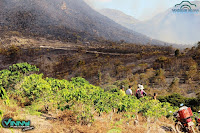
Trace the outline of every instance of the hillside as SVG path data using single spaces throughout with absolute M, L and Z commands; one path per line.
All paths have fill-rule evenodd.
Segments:
M 105 8 L 98 11 L 99 12 L 103 15 L 109 18 L 119 24 L 129 29 L 135 30 L 134 29 L 136 25 L 136 23 L 140 23 L 138 22 L 140 21 L 131 16 L 127 15 L 124 13 L 118 10 Z
M 174 132 L 174 125 L 173 112 L 177 111 L 181 103 L 192 108 L 195 117 L 200 109 L 200 42 L 193 47 L 180 50 L 170 46 L 166 43 L 151 39 L 141 34 L 131 31 L 119 24 L 95 11 L 81 0 L 43 0 L 39 1 L 29 0 L 1 0 L 0 5 L 4 5 L 0 9 L 0 117 L 0 121 L 5 118 L 12 118 L 15 120 L 31 120 L 31 124 L 36 128 L 29 133 L 91 133 L 95 132 L 120 133 L 124 132 L 130 133 L 134 131 L 137 133 L 159 133 Z M 147 94 L 144 98 L 137 99 L 135 95 L 129 96 L 120 91 L 120 87 L 124 85 L 126 90 L 130 85 L 134 94 L 137 90 L 138 84 L 143 84 Z M 0 133 L 21 133 L 20 129 L 3 128 L 0 123 Z M 120 12 L 114 11 L 120 14 L 128 20 L 134 20 Z M 158 96 L 156 100 L 152 98 L 155 92 Z
M 136 99 L 136 97 L 128 96 L 121 96 L 120 92 L 112 90 L 110 91 L 105 91 L 101 88 L 90 84 L 84 79 L 79 77 L 70 79 L 72 81 L 54 79 L 48 77 L 44 78 L 42 74 L 36 74 L 39 70 L 38 68 L 27 63 L 21 63 L 17 64 L 14 64 L 7 69 L 0 71 L 1 75 L 0 79 L 1 83 L 0 94 L 1 99 L 0 102 L 0 119 L 7 117 L 11 117 L 17 119 L 24 117 L 32 120 L 31 125 L 36 127 L 32 132 L 66 132 L 79 131 L 85 132 L 93 131 L 95 132 L 99 130 L 105 132 L 129 132 L 134 129 L 138 132 L 152 131 L 153 132 L 166 132 L 161 127 L 161 123 L 155 121 L 154 117 L 159 118 L 163 117 L 165 119 L 165 123 L 170 121 L 164 117 L 173 115 L 169 111 L 174 111 L 178 108 L 172 106 L 167 102 L 162 103 L 147 97 L 140 100 Z M 0 127 L 1 131 L 5 132 L 11 130 Z M 146 127 L 140 128 L 144 123 L 148 123 Z M 153 113 L 154 110 L 158 113 Z M 85 128 L 89 130 L 90 131 L 86 131 Z M 53 122 L 56 125 L 52 125 Z M 138 112 L 140 113 L 138 117 Z
M 95 11 L 90 7 L 82 0 L 58 0 L 56 1 L 50 0 L 32 1 L 20 0 L 13 0 L 9 1 L 2 1 L 2 7 L 0 11 L 0 24 L 1 28 L 5 31 L 16 30 L 21 32 L 25 35 L 40 36 L 68 41 L 74 42 L 88 40 L 94 40 L 99 39 L 96 37 L 101 37 L 108 40 L 118 41 L 123 40 L 127 42 L 137 43 L 144 44 L 148 43 L 152 41 L 151 39 L 143 35 L 123 27 L 106 17 Z M 163 44 L 163 42 L 153 40 L 154 44 Z
M 1 38 L 0 60 L 1 62 L 0 69 L 4 69 L 15 63 L 26 62 L 32 63 L 39 67 L 44 76 L 52 77 L 62 79 L 69 79 L 73 77 L 81 76 L 89 81 L 93 84 L 102 86 L 104 89 L 108 90 L 113 87 L 118 87 L 122 84 L 132 84 L 136 89 L 138 83 L 144 84 L 148 89 L 148 93 L 152 94 L 156 92 L 160 95 L 165 95 L 175 93 L 179 93 L 188 97 L 196 97 L 196 95 L 199 91 L 199 51 L 198 53 L 199 47 L 189 49 L 189 48 L 183 51 L 177 50 L 171 47 L 162 46 L 142 45 L 123 43 L 123 44 L 110 41 L 94 42 L 89 44 L 79 43 L 66 43 L 56 40 L 50 40 L 43 38 L 28 38 L 20 36 L 5 36 Z M 19 35 L 19 32 L 14 34 Z
M 199 101 L 199 54 L 199 45 L 190 49 L 189 48 L 182 51 L 177 50 L 171 47 L 162 46 L 142 45 L 123 43 L 123 44 L 110 41 L 94 42 L 88 44 L 80 43 L 67 43 L 57 40 L 50 40 L 40 37 L 24 37 L 18 32 L 12 32 L 10 37 L 8 33 L 1 36 L 0 46 L 0 98 L 0 119 L 6 117 L 12 117 L 18 119 L 24 118 L 32 120 L 36 129 L 29 132 L 47 132 L 94 132 L 98 131 L 107 132 L 129 132 L 133 130 L 137 132 L 147 132 L 158 133 L 173 130 L 172 112 L 178 110 L 177 106 L 183 103 L 187 106 L 191 106 L 194 112 L 200 110 Z M 136 91 L 138 83 L 143 84 L 148 96 L 139 100 L 134 96 L 128 96 L 122 97 L 119 90 L 121 85 L 125 85 L 126 90 L 129 84 L 133 86 L 133 92 Z M 0 127 L 0 132 L 11 133 L 10 129 L 5 129 Z M 152 100 L 152 96 L 155 91 L 158 95 L 158 100 Z

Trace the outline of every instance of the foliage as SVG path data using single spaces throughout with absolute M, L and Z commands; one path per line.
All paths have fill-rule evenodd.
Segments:
M 35 67 L 25 63 L 26 64 L 16 64 L 12 66 L 9 70 L 1 70 L 6 74 L 0 78 L 3 81 L 8 81 L 0 86 L 7 88 L 5 89 L 8 93 L 11 89 L 6 87 L 10 86 L 14 87 L 12 95 L 16 95 L 18 102 L 25 106 L 32 107 L 36 111 L 43 111 L 47 112 L 50 110 L 60 109 L 63 110 L 67 109 L 72 110 L 77 113 L 77 122 L 84 124 L 92 123 L 94 120 L 93 116 L 95 111 L 101 116 L 103 112 L 107 113 L 111 111 L 119 113 L 131 113 L 133 116 L 139 112 L 140 112 L 145 116 L 156 117 L 167 116 L 169 111 L 175 111 L 176 108 L 174 108 L 168 103 L 162 103 L 158 101 L 152 100 L 148 97 L 142 98 L 139 100 L 134 96 L 126 96 L 122 97 L 119 92 L 119 89 L 114 88 L 108 91 L 104 91 L 101 87 L 95 86 L 91 84 L 83 78 L 80 77 L 72 78 L 71 81 L 55 79 L 53 78 L 44 78 L 42 74 L 30 74 L 29 72 L 39 70 Z M 12 83 L 13 74 L 16 79 Z M 7 95 L 11 96 L 10 93 Z
M 29 63 L 19 63 L 17 64 L 13 64 L 13 65 L 9 67 L 9 71 L 13 72 L 17 72 L 15 71 L 25 74 L 29 72 L 35 72 L 40 70 L 36 67 L 36 66 L 28 64 Z
M 198 98 L 186 98 L 179 94 L 175 93 L 174 94 L 163 97 L 164 96 L 160 97 L 162 96 L 158 97 L 158 98 L 160 102 L 166 102 L 170 103 L 174 106 L 175 106 L 179 107 L 181 103 L 182 103 L 187 106 L 192 108 L 193 111 L 198 111 L 200 109 L 200 105 L 199 100 Z
M 6 92 L 4 88 L 2 86 L 0 89 L 0 98 L 3 99 L 8 99 L 7 93 Z
M 174 94 L 164 97 L 158 97 L 158 99 L 162 102 L 168 102 L 175 106 L 179 107 L 181 103 L 182 103 L 186 104 L 185 103 L 184 97 L 179 94 L 175 93 Z
M 4 87 L 6 90 L 9 89 L 14 89 L 14 85 L 16 84 L 23 79 L 25 73 L 26 74 L 31 72 L 35 72 L 40 70 L 34 66 L 27 63 L 17 63 L 19 64 L 15 64 L 9 67 L 9 70 L 4 70 L 0 71 L 0 86 Z
M 180 50 L 178 48 L 175 52 L 175 56 L 178 57 L 180 54 Z
M 9 101 L 10 103 L 9 98 L 4 88 L 2 86 L 0 89 L 0 98 L 3 99 L 5 104 L 9 105 Z
M 170 103 L 166 102 L 162 102 L 162 103 L 156 100 L 150 100 L 150 101 L 143 104 L 143 108 L 142 108 L 141 112 L 143 112 L 145 116 L 152 117 L 156 117 L 167 116 L 171 115 L 170 112 L 170 111 L 175 112 L 176 109 L 177 111 L 177 108 L 172 106 L 171 105 Z M 144 100 L 148 100 L 148 98 L 144 98 L 146 99 L 142 99 Z
M 1 111 L 0 109 L 0 121 L 2 121 L 3 113 L 2 109 Z M 2 127 L 1 123 L 0 125 L 0 129 Z
M 22 97 L 23 101 L 24 102 L 28 102 L 30 105 L 33 101 L 36 102 L 40 102 L 44 103 L 45 107 L 46 107 L 49 101 L 53 100 L 54 97 L 52 89 L 50 85 L 47 81 L 42 78 L 43 75 L 42 74 L 38 75 L 36 74 L 32 74 L 32 75 L 25 77 L 22 83 L 21 82 L 20 90 L 17 90 L 18 95 Z M 24 101 L 27 100 L 29 101 Z

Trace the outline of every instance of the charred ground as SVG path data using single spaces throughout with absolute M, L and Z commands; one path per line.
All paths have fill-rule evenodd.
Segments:
M 12 64 L 22 62 L 26 62 L 37 65 L 45 76 L 58 78 L 61 79 L 68 79 L 80 76 L 87 79 L 93 84 L 102 86 L 108 89 L 112 86 L 119 87 L 121 84 L 132 85 L 136 88 L 137 83 L 143 83 L 150 93 L 156 92 L 164 94 L 173 93 L 180 93 L 189 96 L 194 96 L 199 90 L 199 63 L 200 65 L 199 56 L 199 46 L 186 49 L 183 51 L 177 50 L 172 47 L 168 46 L 141 45 L 135 44 L 130 44 L 122 42 L 102 41 L 93 41 L 86 43 L 83 42 L 71 43 L 62 42 L 57 40 L 50 40 L 39 37 L 32 38 L 34 37 L 11 36 L 8 34 L 1 37 L 1 70 Z

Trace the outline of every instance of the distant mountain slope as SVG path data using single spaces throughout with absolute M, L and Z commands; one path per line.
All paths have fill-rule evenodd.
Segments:
M 134 18 L 129 17 L 123 13 L 119 11 L 110 9 L 104 9 L 99 11 L 99 12 L 108 17 L 114 21 L 122 25 L 131 30 L 133 30 L 148 36 L 152 38 L 171 43 L 182 44 L 192 44 L 197 43 L 200 39 L 200 12 L 197 14 L 186 13 L 186 14 L 177 13 L 173 13 L 171 8 L 166 11 L 157 15 L 151 19 L 143 22 L 141 21 L 135 21 Z M 200 9 L 200 1 L 194 1 L 190 3 L 192 3 L 196 4 L 198 9 Z M 128 17 L 129 19 L 126 18 Z
M 124 13 L 118 10 L 105 8 L 106 9 L 102 9 L 98 11 L 103 15 L 106 16 L 114 21 L 119 24 L 125 27 L 130 29 L 134 29 L 135 25 L 135 24 L 139 22 L 140 21 L 131 16 L 127 15 Z
M 200 11 L 198 14 L 186 13 L 172 13 L 172 8 L 170 9 L 169 9 L 165 12 L 161 13 L 154 17 L 152 19 L 142 23 L 136 25 L 135 29 L 139 32 L 152 37 L 160 40 L 169 42 L 174 43 L 190 44 L 197 43 L 199 40 L 200 42 L 200 31 L 199 33 L 200 27 Z M 200 1 L 196 1 L 191 3 L 195 3 L 200 10 Z
M 153 41 L 146 36 L 143 35 L 125 28 L 106 17 L 95 11 L 82 0 L 42 0 L 38 1 L 30 0 L 12 0 L 8 1 L 2 0 L 0 14 L 0 26 L 6 26 L 9 30 L 13 29 L 20 30 L 24 32 L 36 34 L 47 35 L 61 38 L 66 39 L 66 38 L 74 40 L 81 37 L 82 39 L 87 38 L 91 38 L 96 36 L 111 40 L 116 41 L 124 40 L 128 42 L 145 44 Z M 159 41 L 153 40 L 156 44 L 164 44 Z M 79 35 L 74 35 L 76 33 Z

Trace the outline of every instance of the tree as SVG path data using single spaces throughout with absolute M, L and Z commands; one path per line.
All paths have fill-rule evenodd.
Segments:
M 156 60 L 156 64 L 155 65 L 161 66 L 159 67 L 163 69 L 166 65 L 170 63 L 170 59 L 169 58 L 164 56 L 162 56 L 158 57 L 158 59 Z
M 188 61 L 188 63 L 189 67 L 188 65 L 189 69 L 189 70 L 185 72 L 186 76 L 186 80 L 190 81 L 193 80 L 198 73 L 198 64 L 193 60 L 192 60 Z
M 175 56 L 178 57 L 180 54 L 180 50 L 178 48 L 175 52 Z
M 197 44 L 197 49 L 200 49 L 200 40 Z

